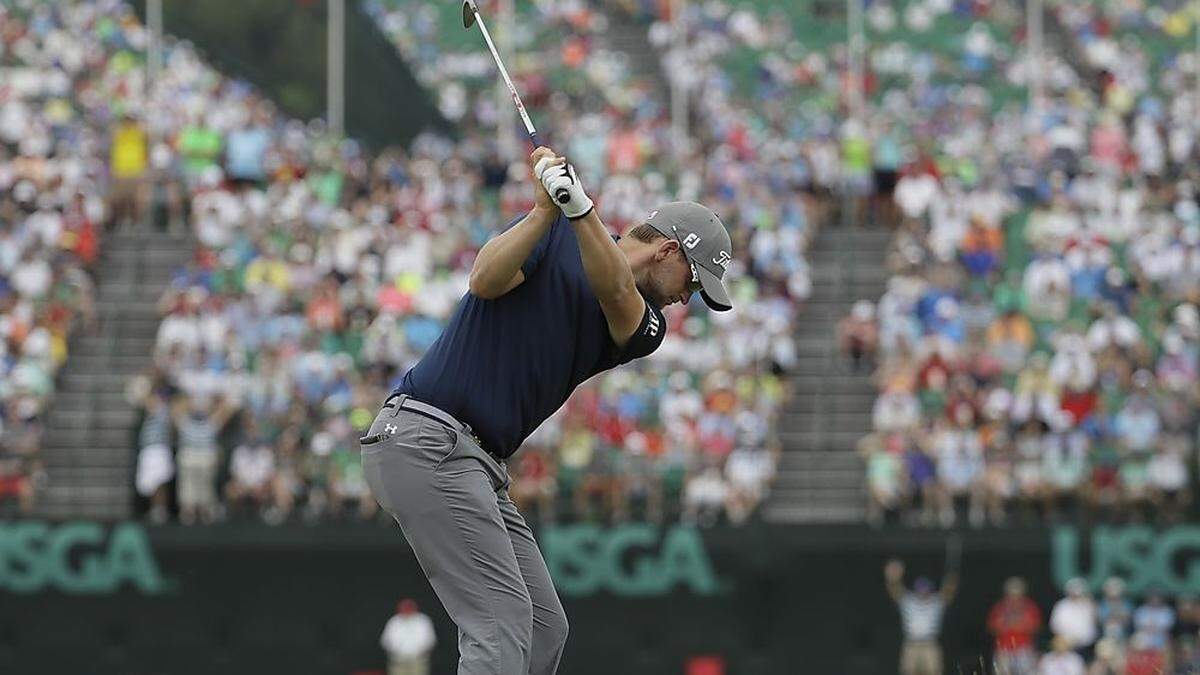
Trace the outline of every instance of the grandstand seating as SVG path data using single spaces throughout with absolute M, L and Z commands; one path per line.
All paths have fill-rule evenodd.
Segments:
M 695 148 L 672 147 L 662 97 L 615 55 L 600 57 L 614 13 L 583 6 L 516 2 L 513 69 L 539 115 L 548 117 L 589 182 L 610 225 L 624 230 L 655 202 L 673 196 L 710 202 L 730 226 L 745 262 L 735 266 L 736 319 L 711 316 L 695 305 L 670 313 L 671 337 L 656 357 L 591 383 L 531 440 L 529 457 L 512 467 L 531 503 L 560 514 L 598 502 L 624 517 L 629 496 L 653 511 L 721 512 L 745 497 L 728 497 L 736 475 L 755 476 L 744 489 L 760 499 L 777 436 L 799 450 L 851 449 L 854 423 L 872 412 L 856 397 L 866 376 L 833 372 L 806 341 L 831 341 L 839 315 L 872 284 L 854 281 L 826 258 L 812 273 L 804 256 L 829 203 L 825 194 L 867 195 L 887 172 L 900 180 L 896 201 L 843 212 L 850 219 L 898 214 L 900 225 L 886 260 L 892 275 L 877 312 L 881 338 L 880 403 L 919 404 L 921 434 L 865 442 L 869 489 L 903 474 L 879 447 L 919 454 L 946 431 L 931 425 L 949 396 L 973 400 L 972 435 L 987 432 L 981 460 L 963 461 L 976 514 L 988 504 L 998 520 L 1017 488 L 1016 429 L 985 418 L 988 404 L 1042 377 L 1019 358 L 941 392 L 896 363 L 910 357 L 957 374 L 955 363 L 988 355 L 986 319 L 1024 299 L 1032 337 L 1023 354 L 1045 353 L 1051 367 L 1081 356 L 1071 335 L 1100 341 L 1100 264 L 1130 278 L 1143 295 L 1104 320 L 1124 327 L 1131 318 L 1150 354 L 1133 359 L 1108 412 L 1116 414 L 1139 366 L 1152 372 L 1163 387 L 1191 367 L 1157 332 L 1169 327 L 1189 342 L 1189 286 L 1162 283 L 1163 269 L 1144 270 L 1156 248 L 1123 245 L 1112 222 L 1101 238 L 1067 235 L 1081 209 L 1089 219 L 1115 206 L 1086 201 L 1106 180 L 1101 145 L 1121 130 L 1111 124 L 1063 122 L 1057 111 L 1078 96 L 1078 79 L 1058 56 L 1050 54 L 1052 103 L 1031 140 L 1013 108 L 1023 84 L 1019 10 L 1011 3 L 872 3 L 867 10 L 872 109 L 887 112 L 896 124 L 835 125 L 845 108 L 842 7 L 813 1 L 765 12 L 748 2 L 688 6 L 686 52 L 673 53 L 654 7 L 644 27 L 672 78 L 691 62 L 691 90 L 698 108 Z M 351 506 L 371 515 L 360 478 L 339 456 L 374 404 L 428 343 L 458 296 L 472 253 L 503 220 L 528 204 L 529 183 L 520 165 L 500 156 L 490 132 L 469 131 L 461 142 L 422 137 L 411 149 L 372 152 L 284 119 L 243 83 L 221 77 L 184 44 L 172 44 L 168 79 L 156 95 L 167 145 L 156 148 L 169 185 L 185 195 L 197 250 L 163 297 L 157 365 L 193 399 L 231 393 L 247 379 L 262 390 L 234 405 L 265 414 L 267 435 L 298 438 L 262 483 L 260 502 L 275 515 L 300 503 L 315 514 Z M 460 29 L 458 9 L 377 0 L 366 8 L 429 82 L 469 83 L 464 116 L 486 113 L 493 67 L 474 36 Z M 139 27 L 123 4 L 112 3 L 93 18 L 109 61 L 100 89 L 133 111 Z M 1187 188 L 1149 197 L 1119 161 L 1133 185 L 1118 193 L 1149 210 L 1190 222 Z M 824 378 L 837 382 L 850 406 L 795 408 L 790 389 Z M 1137 19 L 1130 33 L 1154 43 L 1157 30 L 1179 40 L 1178 11 L 1163 21 Z M 480 188 L 478 204 L 446 193 L 447 171 L 466 172 Z M 262 368 L 300 387 L 299 396 L 275 395 L 258 382 Z M 1046 415 L 1043 442 L 1083 443 L 1082 438 Z M 231 144 L 250 149 L 252 171 L 230 165 L 220 151 Z M 876 494 L 876 506 L 923 490 L 903 481 Z M 1037 294 L 1065 266 L 1075 294 Z M 569 34 L 568 44 L 549 47 L 528 25 Z M 885 261 L 863 258 L 870 244 L 850 264 L 860 277 Z M 1185 226 L 1165 248 L 1187 249 L 1191 231 Z M 1153 133 L 1132 126 L 1129 135 L 1154 150 Z M 797 329 L 797 309 L 811 300 L 810 325 Z M 1097 18 L 1068 24 L 1085 41 Z M 1097 457 L 1115 452 L 1089 427 Z M 596 114 L 591 91 L 615 106 Z M 1175 178 L 1184 162 L 1174 156 L 1163 163 Z M 856 237 L 828 238 L 834 253 Z M 1166 50 L 1155 59 L 1181 72 Z M 1039 498 L 1060 492 L 1036 481 Z M 573 42 L 591 58 L 570 57 Z M 50 11 L 37 21 L 63 21 Z M 1081 151 L 1072 134 L 1088 136 Z M 569 93 L 558 105 L 550 92 Z
M 163 320 L 145 374 L 130 381 L 128 393 L 139 406 L 137 482 L 155 520 L 164 518 L 162 484 L 181 472 L 196 477 L 196 454 L 180 457 L 174 436 L 162 436 L 161 414 L 178 427 L 235 413 L 217 441 L 235 510 L 248 502 L 274 523 L 288 515 L 375 514 L 352 452 L 354 440 L 390 387 L 430 341 L 462 291 L 473 251 L 510 216 L 527 207 L 530 184 L 519 162 L 509 168 L 477 134 L 458 142 L 426 137 L 407 149 L 372 153 L 280 116 L 244 83 L 223 77 L 205 64 L 189 44 L 168 42 L 163 80 L 152 94 L 157 144 L 149 148 L 169 205 L 177 217 L 186 212 L 195 243 L 190 262 L 175 273 L 157 304 Z M 711 201 L 724 216 L 746 258 L 731 269 L 739 320 L 712 318 L 695 304 L 669 312 L 671 335 L 654 359 L 584 386 L 579 396 L 530 443 L 549 450 L 560 516 L 594 501 L 605 507 L 600 517 L 629 518 L 628 501 L 645 505 L 638 517 L 745 518 L 763 494 L 773 466 L 772 426 L 786 393 L 780 377 L 789 365 L 794 296 L 805 288 L 802 252 L 811 231 L 811 203 L 796 195 L 786 201 L 735 199 L 745 164 L 714 163 L 661 174 L 653 168 L 667 163 L 660 116 L 638 117 L 658 105 L 637 87 L 624 93 L 640 102 L 621 111 L 581 115 L 564 123 L 573 158 L 595 172 L 594 192 L 609 224 L 623 230 L 678 184 L 680 197 Z M 138 78 L 143 29 L 122 3 L 67 3 L 32 18 L 68 35 L 99 25 L 104 62 L 101 100 L 139 114 L 144 82 Z M 186 521 L 218 519 L 224 510 L 207 490 L 189 496 Z M 480 186 L 478 201 L 444 189 L 451 172 Z M 48 479 L 62 491 L 88 472 L 61 465 Z M 535 462 L 516 462 L 515 479 L 539 476 Z M 122 311 L 150 307 L 141 290 Z M 70 21 L 87 10 L 95 14 L 84 22 Z M 75 500 L 75 508 L 95 508 L 92 502 Z M 115 475 L 119 466 L 91 472 Z M 767 232 L 771 243 L 752 243 Z M 270 452 L 256 450 L 264 437 Z
M 1188 498 L 1195 439 L 1186 414 L 1195 384 L 1195 284 L 1186 262 L 1198 232 L 1193 184 L 1196 146 L 1186 107 L 1157 116 L 1156 79 L 1134 69 L 1119 68 L 1097 101 L 1071 77 L 1055 88 L 1045 115 L 1033 118 L 1038 133 L 1027 158 L 1009 158 L 1000 192 L 989 198 L 985 188 L 947 184 L 945 176 L 932 173 L 937 190 L 969 205 L 964 213 L 917 209 L 908 214 L 920 221 L 901 230 L 892 269 L 896 275 L 880 304 L 880 333 L 885 336 L 875 434 L 864 443 L 872 501 L 877 508 L 920 502 L 920 522 L 952 524 L 956 519 L 953 501 L 960 498 L 972 523 L 1001 522 L 1014 515 L 1031 516 L 1035 505 L 1052 518 L 1066 508 L 1110 518 L 1143 517 L 1178 518 Z M 1088 53 L 1101 53 L 1088 45 L 1095 19 L 1075 25 Z M 1081 3 L 1056 9 L 1066 24 L 1078 20 Z M 919 411 L 915 418 L 902 413 L 908 405 Z
M 56 388 L 56 375 L 69 356 L 71 337 L 96 330 L 96 302 L 92 270 L 102 246 L 102 229 L 109 214 L 102 167 L 108 162 L 99 139 L 117 111 L 101 109 L 95 97 L 76 99 L 74 91 L 89 92 L 102 85 L 106 70 L 120 68 L 119 62 L 86 60 L 84 46 L 104 44 L 117 48 L 104 34 L 90 34 L 86 42 L 71 43 L 48 17 L 48 8 L 4 7 L 0 13 L 0 109 L 0 503 L 16 502 L 20 511 L 29 514 L 47 482 L 42 443 Z M 89 26 L 94 17 L 85 9 L 72 16 L 79 26 Z

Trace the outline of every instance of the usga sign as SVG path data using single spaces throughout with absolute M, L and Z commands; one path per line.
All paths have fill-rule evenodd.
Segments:
M 700 533 L 693 527 L 677 526 L 664 530 L 648 524 L 629 524 L 609 529 L 581 524 L 547 528 L 539 533 L 542 551 L 557 590 L 564 595 L 578 597 L 605 591 L 621 596 L 646 597 L 665 595 L 679 588 L 701 596 L 718 594 L 723 588 L 715 572 Z
M 161 575 L 144 530 L 135 523 L 119 523 L 107 533 L 103 525 L 91 522 L 76 522 L 55 524 L 33 521 L 18 521 L 0 524 L 0 591 L 26 594 L 52 590 L 75 594 L 107 594 L 127 585 L 145 594 L 158 594 L 168 590 L 168 584 Z
M 1090 550 L 1081 543 L 1081 530 L 1064 525 L 1054 531 L 1052 541 L 1052 566 L 1055 583 L 1062 588 L 1070 578 L 1083 577 L 1093 590 L 1099 590 L 1107 577 L 1117 576 L 1125 580 L 1127 593 L 1136 596 L 1154 590 L 1173 595 L 1200 594 L 1200 526 L 1184 525 L 1161 530 L 1143 526 L 1100 526 L 1090 532 Z

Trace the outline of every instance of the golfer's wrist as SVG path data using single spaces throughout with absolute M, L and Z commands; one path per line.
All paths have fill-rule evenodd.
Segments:
M 594 204 L 589 198 L 585 204 L 580 205 L 579 210 L 571 214 L 567 214 L 564 210 L 564 214 L 570 221 L 574 222 L 585 218 L 594 211 Z

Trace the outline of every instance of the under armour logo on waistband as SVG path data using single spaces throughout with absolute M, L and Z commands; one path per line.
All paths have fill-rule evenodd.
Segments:
M 391 424 L 387 424 L 385 427 L 385 432 L 389 434 L 395 433 L 399 428 Z

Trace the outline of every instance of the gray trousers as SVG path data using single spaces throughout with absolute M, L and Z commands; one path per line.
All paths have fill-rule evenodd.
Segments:
M 420 414 L 397 407 L 382 409 L 366 434 L 371 442 L 381 433 L 385 438 L 361 446 L 364 476 L 379 504 L 395 518 L 441 602 L 459 630 L 459 675 L 552 675 L 557 669 L 569 630 L 566 617 L 533 534 L 507 494 L 509 478 L 503 465 L 483 451 L 469 435 Z

